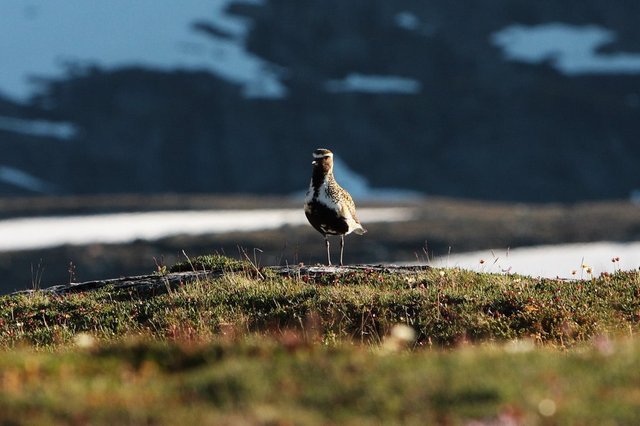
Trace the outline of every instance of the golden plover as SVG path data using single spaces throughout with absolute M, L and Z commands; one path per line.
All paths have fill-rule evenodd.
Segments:
M 356 215 L 355 206 L 351 195 L 336 182 L 333 173 L 333 153 L 327 149 L 316 149 L 313 153 L 314 158 L 312 176 L 309 188 L 306 194 L 304 208 L 306 217 L 312 226 L 324 236 L 326 247 L 328 264 L 331 265 L 329 235 L 340 235 L 340 265 L 343 265 L 344 236 L 353 232 L 361 235 L 366 232 Z

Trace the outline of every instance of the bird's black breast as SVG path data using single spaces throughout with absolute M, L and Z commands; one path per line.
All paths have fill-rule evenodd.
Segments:
M 336 211 L 316 201 L 312 201 L 308 203 L 308 209 L 305 210 L 306 217 L 311 225 L 322 234 L 339 235 L 346 234 L 349 228 L 345 219 Z

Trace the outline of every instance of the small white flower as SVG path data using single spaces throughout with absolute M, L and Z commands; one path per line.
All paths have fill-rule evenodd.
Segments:
M 538 410 L 541 415 L 545 417 L 550 417 L 554 415 L 556 411 L 556 403 L 552 400 L 547 398 L 540 401 L 538 405 Z
M 90 348 L 94 346 L 96 342 L 96 339 L 90 334 L 85 332 L 81 332 L 74 336 L 74 344 L 80 348 L 86 349 Z
M 408 325 L 402 324 L 395 324 L 391 330 L 390 334 L 391 338 L 395 339 L 406 344 L 413 343 L 416 337 L 416 333 L 414 329 Z

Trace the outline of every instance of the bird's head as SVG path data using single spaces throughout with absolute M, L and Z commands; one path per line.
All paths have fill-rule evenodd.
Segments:
M 332 170 L 333 166 L 333 154 L 330 150 L 322 148 L 314 150 L 313 155 L 314 160 L 312 163 L 314 169 L 321 169 L 326 173 Z

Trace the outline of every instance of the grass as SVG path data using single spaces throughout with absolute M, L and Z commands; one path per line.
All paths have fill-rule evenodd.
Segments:
M 213 254 L 211 255 L 204 255 L 193 258 L 188 258 L 181 262 L 176 263 L 169 268 L 169 272 L 186 272 L 194 270 L 199 271 L 205 270 L 210 271 L 240 272 L 252 269 L 252 265 L 249 261 L 237 260 L 218 254 Z
M 640 361 L 640 345 L 630 341 L 606 342 L 565 353 L 548 348 L 511 345 L 485 345 L 459 348 L 454 351 L 437 350 L 387 353 L 379 349 L 345 344 L 329 346 L 251 338 L 228 340 L 218 338 L 205 344 L 147 341 L 119 341 L 77 349 L 59 348 L 50 353 L 22 349 L 0 353 L 0 407 L 6 424 L 182 424 L 190 422 L 197 424 L 363 424 L 371 423 L 460 424 L 481 420 L 485 424 L 556 424 L 637 424 L 640 419 L 640 372 L 636 367 Z
M 110 288 L 61 296 L 44 292 L 7 296 L 0 301 L 0 409 L 8 423 L 55 424 L 83 423 L 106 424 L 249 423 L 352 424 L 368 423 L 462 424 L 475 420 L 487 423 L 510 420 L 527 424 L 595 424 L 612 419 L 624 425 L 640 421 L 640 374 L 635 367 L 640 359 L 640 342 L 635 339 L 640 319 L 640 272 L 629 271 L 577 281 L 552 280 L 518 276 L 477 273 L 455 269 L 434 269 L 403 275 L 368 271 L 306 276 L 284 277 L 218 256 L 208 256 L 169 268 L 177 272 L 188 268 L 223 270 L 223 276 L 152 295 Z M 416 337 L 403 339 L 398 324 L 410 326 Z
M 498 341 L 519 338 L 530 338 L 542 344 L 564 347 L 587 341 L 597 334 L 627 335 L 636 330 L 640 316 L 640 272 L 621 272 L 584 281 L 563 281 L 508 275 L 478 273 L 456 269 L 434 269 L 407 275 L 365 271 L 315 276 L 281 277 L 267 271 L 256 273 L 250 269 L 232 269 L 246 266 L 244 262 L 218 262 L 214 264 L 228 271 L 218 278 L 185 285 L 171 292 L 152 295 L 107 287 L 101 290 L 60 296 L 45 292 L 8 296 L 3 297 L 0 306 L 0 344 L 9 347 L 24 343 L 41 348 L 68 343 L 78 332 L 86 332 L 105 340 L 130 336 L 143 336 L 155 339 L 179 338 L 206 339 L 219 334 L 223 329 L 241 333 L 268 333 L 291 329 L 307 333 L 310 326 L 322 342 L 347 340 L 362 343 L 379 343 L 394 325 L 400 323 L 411 326 L 417 333 L 416 346 L 454 346 L 463 341 Z M 201 259 L 192 261 L 194 269 L 202 267 Z M 183 270 L 182 265 L 170 269 Z

